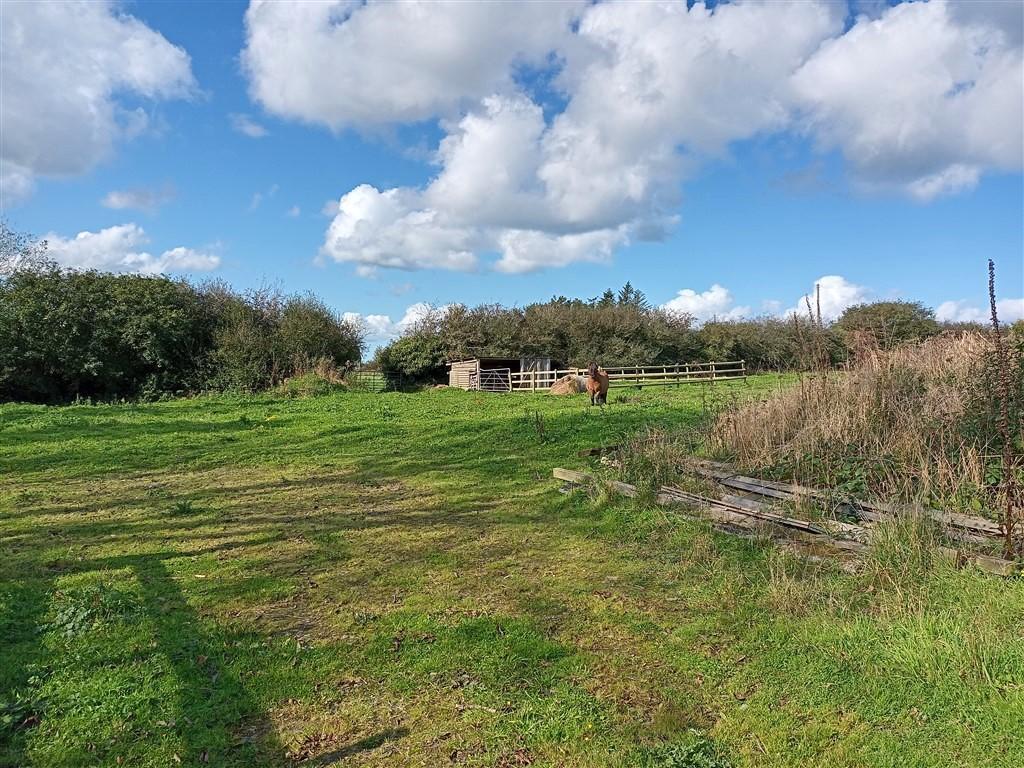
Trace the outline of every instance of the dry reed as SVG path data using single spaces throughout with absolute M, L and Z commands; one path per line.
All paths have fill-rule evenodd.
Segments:
M 798 385 L 765 400 L 724 409 L 708 435 L 710 453 L 735 461 L 746 469 L 870 497 L 908 502 L 937 504 L 999 519 L 992 502 L 993 469 L 998 470 L 1002 443 L 997 426 L 999 411 L 990 393 L 999 369 L 1010 372 L 1012 407 L 1019 414 L 1024 387 L 1020 349 L 1005 345 L 1006 363 L 996 367 L 992 339 L 978 332 L 940 337 L 886 351 L 864 345 L 848 369 L 802 377 Z
M 293 373 L 291 378 L 297 378 L 312 375 L 332 384 L 343 384 L 346 369 L 338 364 L 334 359 L 328 356 L 313 357 L 302 355 L 293 358 Z
M 1017 508 L 1021 506 L 1020 487 L 1016 473 L 1020 457 L 1016 454 L 1010 423 L 1011 402 L 1013 390 L 1012 375 L 1012 365 L 1007 346 L 1001 332 L 997 309 L 994 260 L 988 260 L 988 289 L 990 305 L 991 333 L 996 371 L 994 394 L 998 402 L 997 432 L 1001 444 L 1001 473 L 1000 482 L 995 492 L 997 508 L 1001 513 L 1004 542 L 1004 556 L 1009 558 L 1019 554 L 1016 539 L 1016 529 Z

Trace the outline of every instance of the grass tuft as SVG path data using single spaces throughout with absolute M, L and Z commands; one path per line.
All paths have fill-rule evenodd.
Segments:
M 169 514 L 173 516 L 181 516 L 181 517 L 194 515 L 200 513 L 201 511 L 192 500 L 184 499 L 174 503 L 169 510 Z
M 696 731 L 692 731 L 684 738 L 672 743 L 640 750 L 632 763 L 637 768 L 732 768 L 733 763 L 727 759 L 718 746 L 706 736 Z

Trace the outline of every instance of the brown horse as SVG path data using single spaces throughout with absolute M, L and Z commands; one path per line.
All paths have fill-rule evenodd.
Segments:
M 607 394 L 609 386 L 609 377 L 607 373 L 598 366 L 596 362 L 589 363 L 586 385 L 587 391 L 590 396 L 592 405 L 604 405 L 607 401 Z

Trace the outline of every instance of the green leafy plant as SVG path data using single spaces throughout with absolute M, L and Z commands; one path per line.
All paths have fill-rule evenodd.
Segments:
M 131 617 L 137 613 L 138 605 L 133 595 L 105 583 L 99 583 L 75 589 L 56 592 L 54 599 L 54 615 L 52 620 L 46 625 L 46 629 L 62 634 L 67 639 L 111 623 Z
M 16 690 L 11 692 L 6 699 L 0 700 L 0 734 L 8 733 L 32 726 L 39 722 L 46 708 L 47 701 L 31 691 L 24 691 Z M 30 678 L 29 684 L 38 684 L 37 678 Z
M 645 749 L 639 752 L 635 765 L 639 768 L 731 768 L 732 764 L 720 751 L 711 739 L 696 731 L 691 731 L 685 740 L 657 747 Z
M 176 516 L 186 516 L 195 514 L 200 511 L 191 500 L 178 500 L 170 509 L 170 514 Z

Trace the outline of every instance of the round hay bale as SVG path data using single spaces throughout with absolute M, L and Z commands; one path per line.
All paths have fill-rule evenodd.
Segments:
M 549 394 L 562 395 L 576 394 L 585 391 L 585 384 L 584 377 L 571 374 L 568 374 L 561 378 L 552 385 L 549 390 Z

